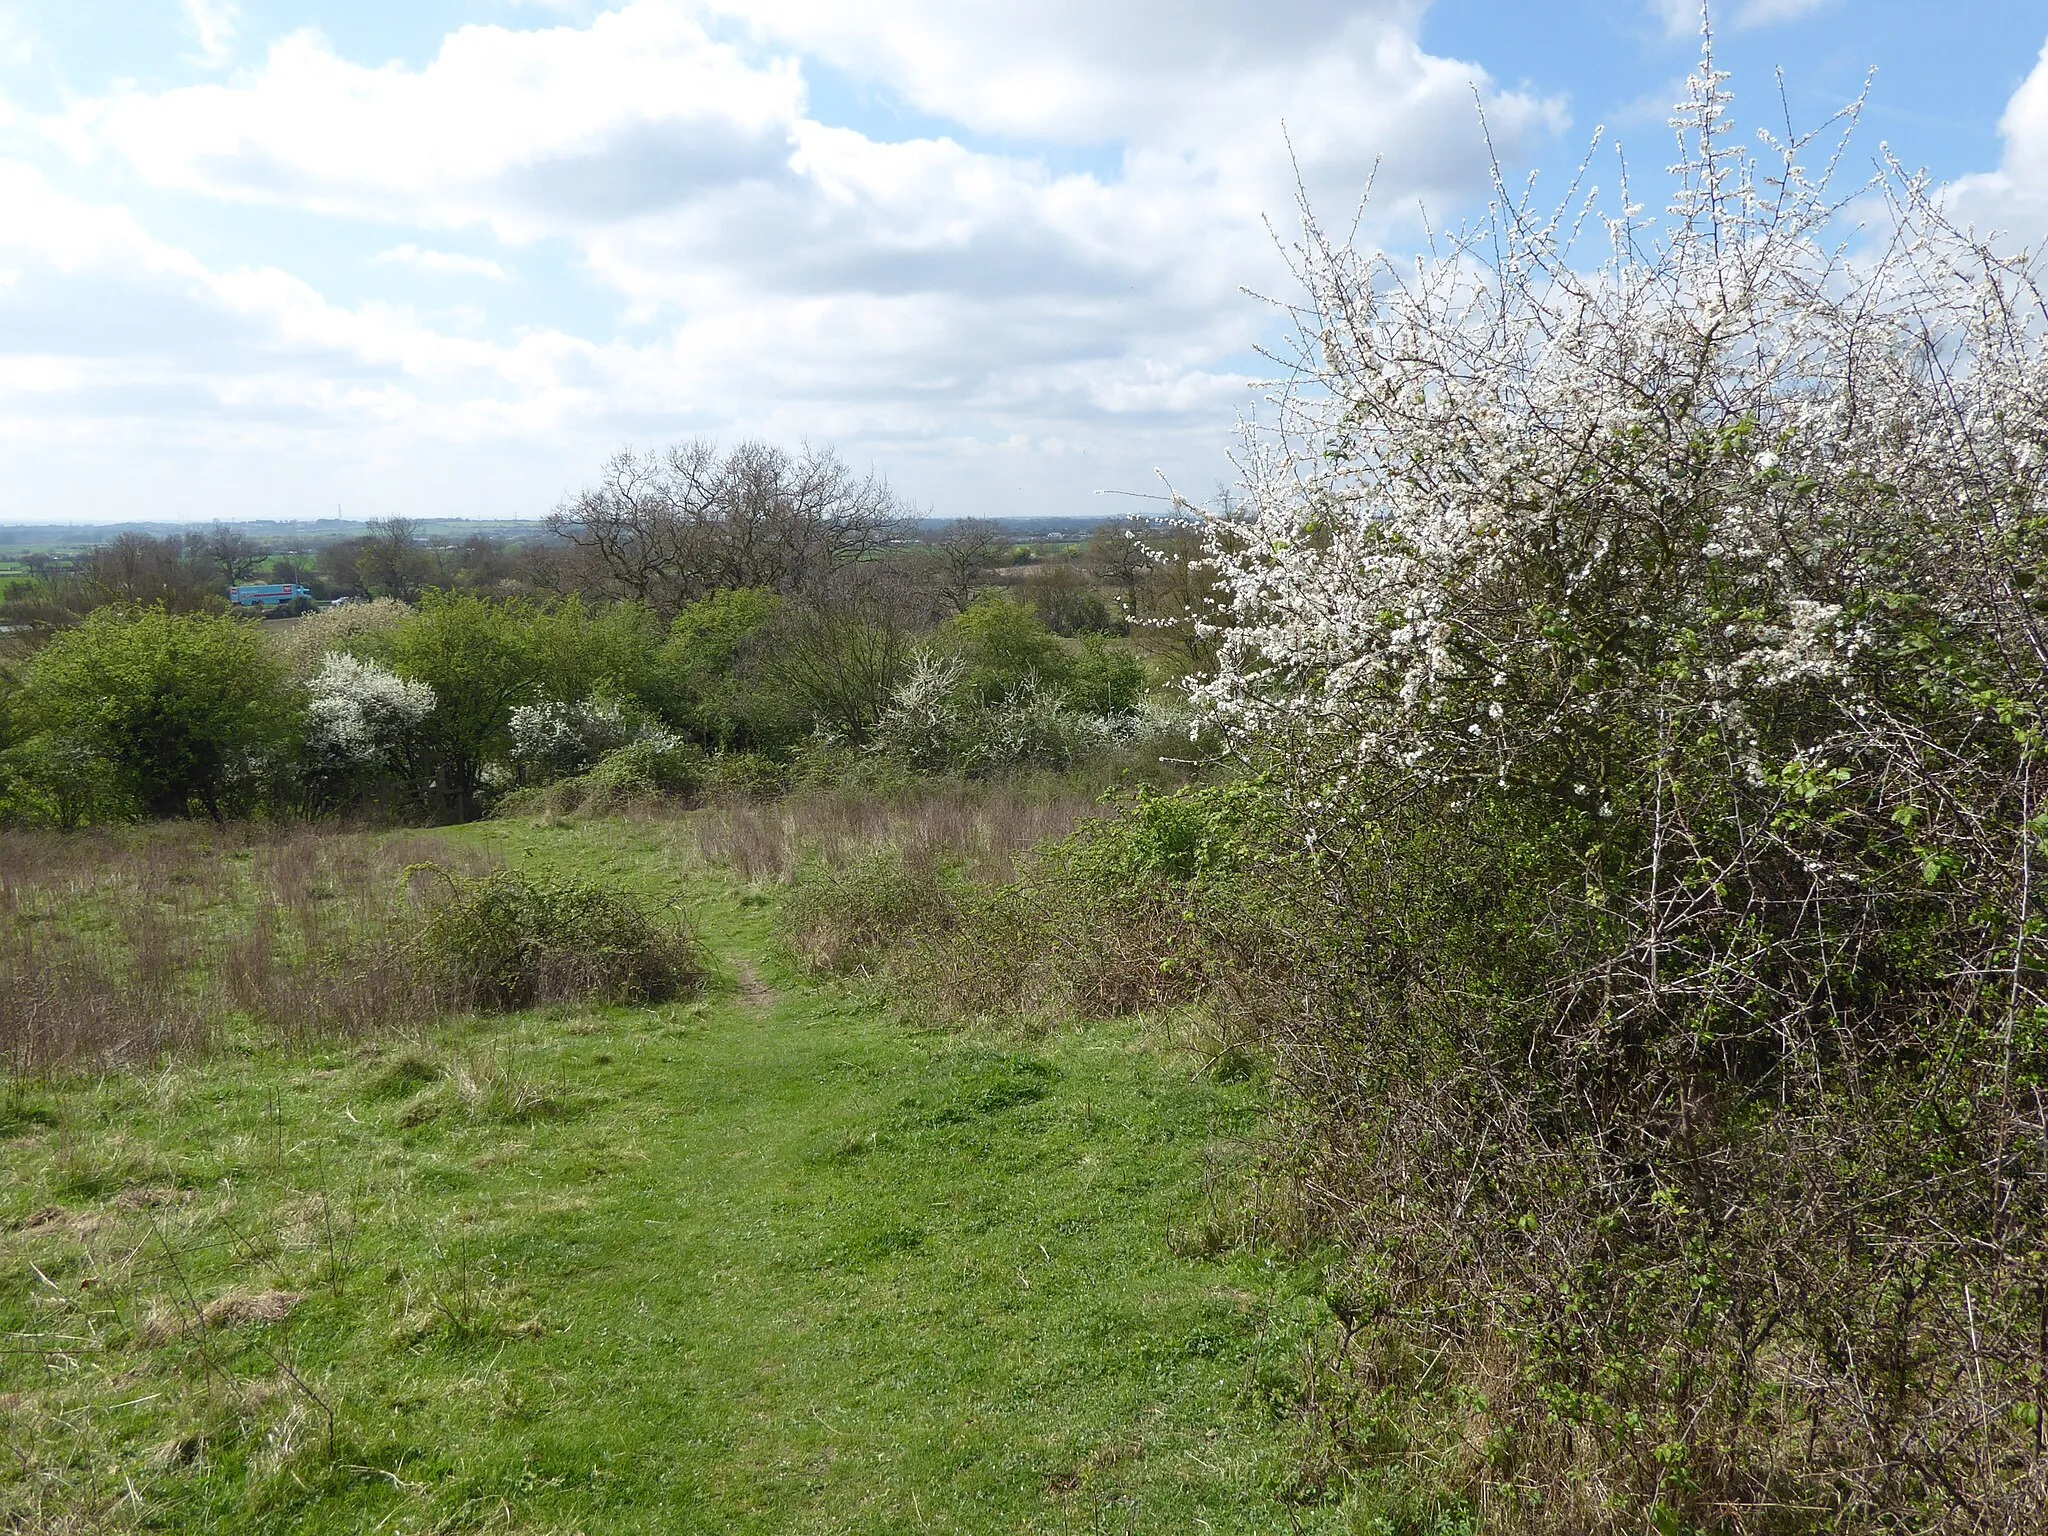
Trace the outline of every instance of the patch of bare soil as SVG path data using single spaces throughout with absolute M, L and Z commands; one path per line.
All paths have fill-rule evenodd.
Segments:
M 779 1000 L 778 995 L 762 978 L 757 968 L 751 960 L 741 959 L 737 965 L 740 998 L 750 1007 L 766 1011 L 774 1007 Z

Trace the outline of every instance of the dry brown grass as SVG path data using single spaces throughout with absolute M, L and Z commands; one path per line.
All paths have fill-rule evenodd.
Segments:
M 779 916 L 785 950 L 812 974 L 886 977 L 892 1002 L 931 1022 L 974 1020 L 1038 1027 L 1060 1019 L 1104 1019 L 1179 1007 L 1205 995 L 1218 980 L 1189 951 L 1188 916 L 1157 892 L 1109 889 L 1075 871 L 1075 833 L 1115 813 L 1116 803 L 1049 779 L 1036 784 L 927 783 L 889 796 L 861 790 L 810 791 L 772 802 L 717 805 L 693 817 L 701 855 L 754 883 L 787 885 Z
M 1106 813 L 1096 796 L 1055 781 L 1043 785 L 926 783 L 890 796 L 859 789 L 809 790 L 771 801 L 736 800 L 706 808 L 694 818 L 699 847 L 706 861 L 730 869 L 749 883 L 786 883 L 809 861 L 844 870 L 885 851 L 897 853 L 913 868 L 949 866 L 976 883 L 1002 883 L 1015 879 L 1025 855 L 1045 841 L 1069 835 L 1081 821 Z
M 174 826 L 83 834 L 0 833 L 0 1046 L 15 1073 L 32 1076 L 63 1065 L 116 1063 L 206 1049 L 229 1019 L 239 1018 L 279 1041 L 357 1034 L 432 1017 L 438 1008 L 400 949 L 410 909 L 403 886 L 407 866 L 450 857 L 446 846 L 422 838 L 251 826 Z

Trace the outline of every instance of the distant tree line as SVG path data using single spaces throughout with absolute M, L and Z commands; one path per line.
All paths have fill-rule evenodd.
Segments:
M 232 525 L 158 535 L 127 530 L 71 560 L 37 553 L 24 559 L 27 575 L 0 584 L 0 623 L 21 631 L 46 633 L 68 626 L 99 607 L 160 605 L 176 613 L 218 612 L 228 607 L 228 588 L 251 581 L 307 585 L 316 601 L 387 596 L 410 600 L 429 588 L 534 594 L 553 589 L 551 568 L 537 547 L 480 534 L 441 546 L 428 544 L 414 519 L 371 520 L 364 535 L 333 540 L 314 548 L 279 551 L 266 548 Z
M 718 772 L 767 781 L 798 772 L 986 773 L 1068 766 L 1186 726 L 1172 682 L 1207 664 L 1212 601 L 1198 542 L 1185 528 L 1131 521 L 1099 528 L 1079 547 L 1021 549 L 991 520 L 922 525 L 879 477 L 856 474 L 830 451 L 696 441 L 648 454 L 621 453 L 521 546 L 483 537 L 432 547 L 408 519 L 384 519 L 305 558 L 268 552 L 228 525 L 188 535 L 120 534 L 62 570 L 46 567 L 8 597 L 13 658 L 0 660 L 0 819 L 60 826 L 173 815 L 319 815 L 349 810 L 425 819 L 466 819 L 504 795 L 606 769 L 668 792 Z M 226 588 L 249 579 L 292 581 L 359 600 L 276 625 L 228 610 Z

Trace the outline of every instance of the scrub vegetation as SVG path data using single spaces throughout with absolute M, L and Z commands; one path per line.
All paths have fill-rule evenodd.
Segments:
M 1409 268 L 1331 240 L 1304 208 L 1293 372 L 1246 435 L 1240 493 L 1062 551 L 1007 548 L 984 523 L 913 534 L 888 490 L 821 453 L 693 444 L 613 459 L 515 581 L 412 580 L 403 540 L 377 547 L 378 600 L 268 627 L 164 599 L 57 607 L 0 683 L 0 1043 L 7 1045 L 3 1517 L 19 1530 L 1106 1530 L 1767 1536 L 1850 1531 L 2016 1536 L 2048 1527 L 2048 996 L 2040 863 L 2048 854 L 2048 300 L 2038 262 L 1949 225 L 1936 192 L 1890 165 L 1850 188 L 1832 137 L 1737 143 L 1711 51 L 1690 83 L 1668 201 L 1539 208 L 1501 187 L 1487 219 Z

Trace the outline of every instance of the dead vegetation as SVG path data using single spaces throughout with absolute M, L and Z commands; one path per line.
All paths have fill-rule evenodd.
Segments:
M 447 859 L 446 847 L 416 836 L 380 837 L 293 827 L 171 825 L 140 832 L 0 833 L 0 1037 L 0 1047 L 16 1075 L 36 1075 L 64 1065 L 136 1062 L 212 1046 L 226 1022 L 239 1017 L 275 1041 L 358 1035 L 429 1017 L 436 1011 L 400 942 L 409 924 L 404 872 L 428 858 Z
M 750 883 L 787 883 L 809 862 L 841 869 L 888 850 L 913 868 L 951 868 L 976 881 L 1004 881 L 1014 878 L 1026 853 L 1049 839 L 1067 836 L 1080 821 L 1104 813 L 1099 796 L 1052 779 L 1036 786 L 1028 781 L 997 786 L 929 781 L 893 795 L 842 789 L 801 791 L 777 800 L 729 800 L 706 808 L 694 818 L 702 856 Z
M 449 1015 L 568 1001 L 661 999 L 692 990 L 702 978 L 702 959 L 687 925 L 593 882 L 516 875 L 459 846 L 425 836 L 181 824 L 128 833 L 0 833 L 0 1052 L 18 1082 L 65 1068 L 133 1065 L 208 1050 L 229 1036 L 295 1045 L 409 1029 Z

